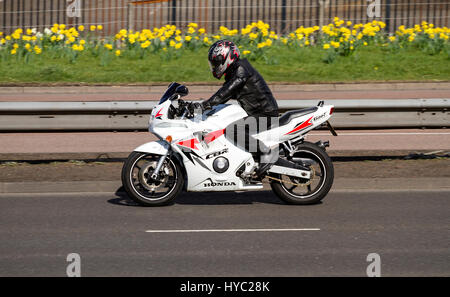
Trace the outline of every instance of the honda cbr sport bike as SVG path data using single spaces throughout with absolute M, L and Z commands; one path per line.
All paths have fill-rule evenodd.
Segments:
M 240 106 L 233 104 L 221 104 L 196 115 L 189 111 L 188 104 L 180 98 L 188 94 L 188 89 L 182 85 L 173 82 L 150 114 L 149 131 L 156 135 L 160 140 L 141 145 L 132 152 L 124 164 L 122 171 L 122 180 L 124 188 L 130 197 L 139 204 L 146 206 L 157 206 L 171 203 L 182 190 L 193 192 L 255 191 L 263 188 L 262 180 L 255 179 L 254 171 L 260 166 L 250 153 L 238 147 L 224 135 L 228 125 L 249 115 Z M 324 150 L 330 143 L 320 141 L 316 143 L 306 142 L 304 138 L 306 133 L 321 126 L 327 125 L 331 132 L 336 135 L 328 121 L 335 108 L 331 105 L 324 105 L 322 100 L 318 106 L 286 112 L 278 120 L 277 126 L 252 136 L 272 149 L 276 149 L 280 159 L 269 168 L 265 176 L 278 197 L 290 204 L 309 204 L 316 203 L 324 198 L 332 186 L 334 174 L 332 161 Z

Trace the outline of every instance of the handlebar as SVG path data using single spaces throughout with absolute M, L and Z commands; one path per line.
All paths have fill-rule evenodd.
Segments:
M 193 102 L 186 102 L 183 100 L 179 99 L 178 102 L 178 109 L 176 109 L 176 115 L 179 116 L 183 119 L 186 117 L 189 118 L 194 118 L 196 115 L 196 109 L 193 109 L 198 107 L 194 106 L 191 106 L 195 103 Z M 201 111 L 200 115 L 202 113 Z
M 188 103 L 181 99 L 179 99 L 178 102 L 179 106 L 177 111 L 177 115 L 182 117 L 180 118 L 183 119 L 187 116 L 189 118 L 193 116 L 190 112 L 188 108 L 188 107 L 190 103 Z

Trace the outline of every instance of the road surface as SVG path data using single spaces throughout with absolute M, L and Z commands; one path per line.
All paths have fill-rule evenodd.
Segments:
M 381 276 L 450 276 L 450 191 L 433 191 L 369 192 L 331 192 L 322 204 L 310 206 L 291 206 L 283 204 L 270 192 L 203 194 L 182 194 L 175 205 L 166 207 L 146 208 L 132 205 L 126 198 L 108 194 L 5 194 L 0 197 L 0 276 L 66 276 L 66 256 L 71 253 L 78 253 L 81 258 L 81 276 L 366 276 L 368 254 L 377 253 L 381 258 Z

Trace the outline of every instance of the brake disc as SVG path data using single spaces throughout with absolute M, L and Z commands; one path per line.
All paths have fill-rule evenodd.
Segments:
M 156 161 L 151 161 L 153 162 L 148 162 L 144 164 L 141 168 L 138 173 L 138 178 L 141 185 L 146 189 L 150 191 L 154 191 L 165 183 L 167 174 L 161 175 L 159 176 L 164 178 L 161 179 L 156 181 L 156 180 L 151 179 L 150 175 L 151 176 L 153 172 L 156 167 L 157 163 Z M 161 172 L 167 173 L 168 170 L 165 165 L 164 168 Z

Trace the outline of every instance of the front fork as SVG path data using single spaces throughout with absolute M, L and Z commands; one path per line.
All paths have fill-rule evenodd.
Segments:
M 169 146 L 166 153 L 163 155 L 161 157 L 158 162 L 154 171 L 151 176 L 151 177 L 153 180 L 157 180 L 159 175 L 159 173 L 164 163 L 164 162 L 169 154 L 170 154 L 171 150 L 170 144 Z

